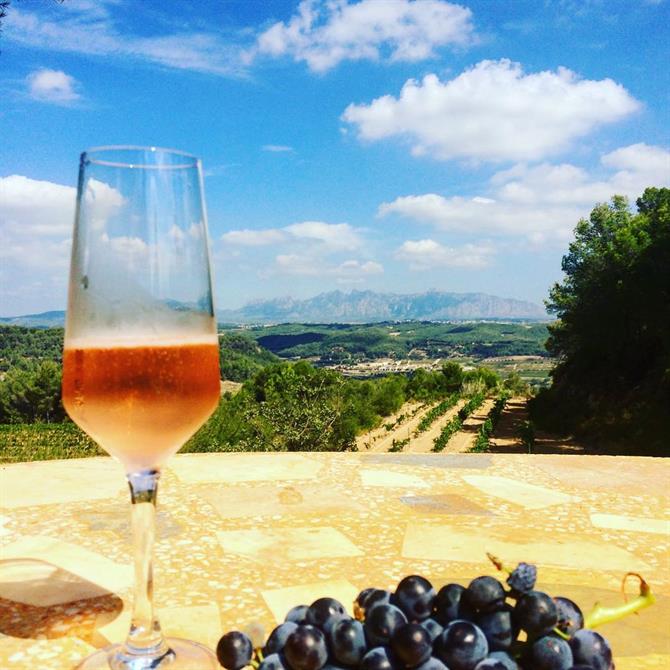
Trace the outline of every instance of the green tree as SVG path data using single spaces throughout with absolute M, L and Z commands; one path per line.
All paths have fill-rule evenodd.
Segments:
M 670 188 L 648 188 L 637 202 L 638 213 L 631 213 L 626 198 L 614 196 L 611 203 L 596 205 L 588 219 L 581 220 L 575 230 L 575 237 L 562 261 L 564 280 L 552 287 L 546 307 L 559 318 L 551 327 L 546 349 L 559 360 L 552 373 L 553 387 L 538 397 L 533 410 L 540 421 L 563 418 L 561 427 L 603 439 L 634 440 L 642 451 L 664 449 L 662 435 L 670 429 L 667 409 L 670 403 Z
M 464 371 L 459 363 L 452 361 L 447 361 L 442 366 L 441 372 L 444 377 L 444 387 L 446 392 L 451 393 L 458 392 L 461 388 L 464 377 Z
M 0 423 L 31 423 L 37 421 L 49 422 L 62 421 L 65 416 L 64 409 L 61 402 L 61 383 L 62 373 L 60 364 L 51 361 L 43 361 L 36 363 L 27 361 L 22 364 L 11 368 L 0 383 Z

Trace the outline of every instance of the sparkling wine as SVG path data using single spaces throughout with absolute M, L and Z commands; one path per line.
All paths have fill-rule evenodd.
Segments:
M 77 342 L 65 344 L 63 363 L 63 403 L 70 417 L 108 452 L 121 461 L 129 472 L 157 468 L 180 448 L 216 408 L 220 394 L 218 343 L 210 341 L 162 342 L 124 345 Z

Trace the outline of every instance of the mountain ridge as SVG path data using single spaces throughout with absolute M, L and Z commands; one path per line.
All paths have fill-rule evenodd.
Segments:
M 411 294 L 380 293 L 372 291 L 355 291 L 346 292 L 335 290 L 304 299 L 298 299 L 288 296 L 266 300 L 260 299 L 252 301 L 237 310 L 217 310 L 217 322 L 231 324 L 282 323 L 286 322 L 307 323 L 371 323 L 385 321 L 421 321 L 514 320 L 549 320 L 546 310 L 535 303 L 478 292 L 457 293 L 434 290 Z M 0 324 L 30 327 L 58 327 L 64 324 L 65 312 L 56 310 L 42 313 L 0 318 Z

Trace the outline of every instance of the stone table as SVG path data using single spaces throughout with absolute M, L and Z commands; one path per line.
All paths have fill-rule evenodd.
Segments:
M 659 600 L 654 607 L 600 630 L 612 643 L 618 670 L 670 669 L 670 621 L 669 508 L 670 460 L 621 457 L 464 454 L 249 454 L 192 454 L 176 456 L 163 474 L 159 496 L 156 601 L 165 633 L 214 645 L 222 632 L 259 620 L 269 630 L 291 607 L 329 594 L 349 606 L 359 589 L 369 586 L 392 588 L 408 573 L 424 574 L 438 587 L 452 580 L 466 584 L 474 575 L 495 573 L 484 552 L 497 553 L 508 565 L 524 559 L 540 566 L 538 588 L 576 600 L 586 611 L 596 602 L 619 604 L 623 573 L 636 570 L 645 576 Z M 3 465 L 0 472 L 0 668 L 67 669 L 97 647 L 125 638 L 131 582 L 127 487 L 120 466 L 108 458 Z

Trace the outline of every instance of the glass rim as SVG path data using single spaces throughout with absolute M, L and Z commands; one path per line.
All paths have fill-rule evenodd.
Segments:
M 81 162 L 111 167 L 119 167 L 133 169 L 181 169 L 197 167 L 201 166 L 201 159 L 190 153 L 176 149 L 153 146 L 129 145 L 106 145 L 91 147 L 82 152 L 80 158 Z M 186 162 L 178 164 L 158 164 L 123 162 L 116 160 L 108 160 L 92 157 L 97 153 L 113 151 L 120 152 L 151 152 L 169 154 L 175 155 L 183 158 Z

